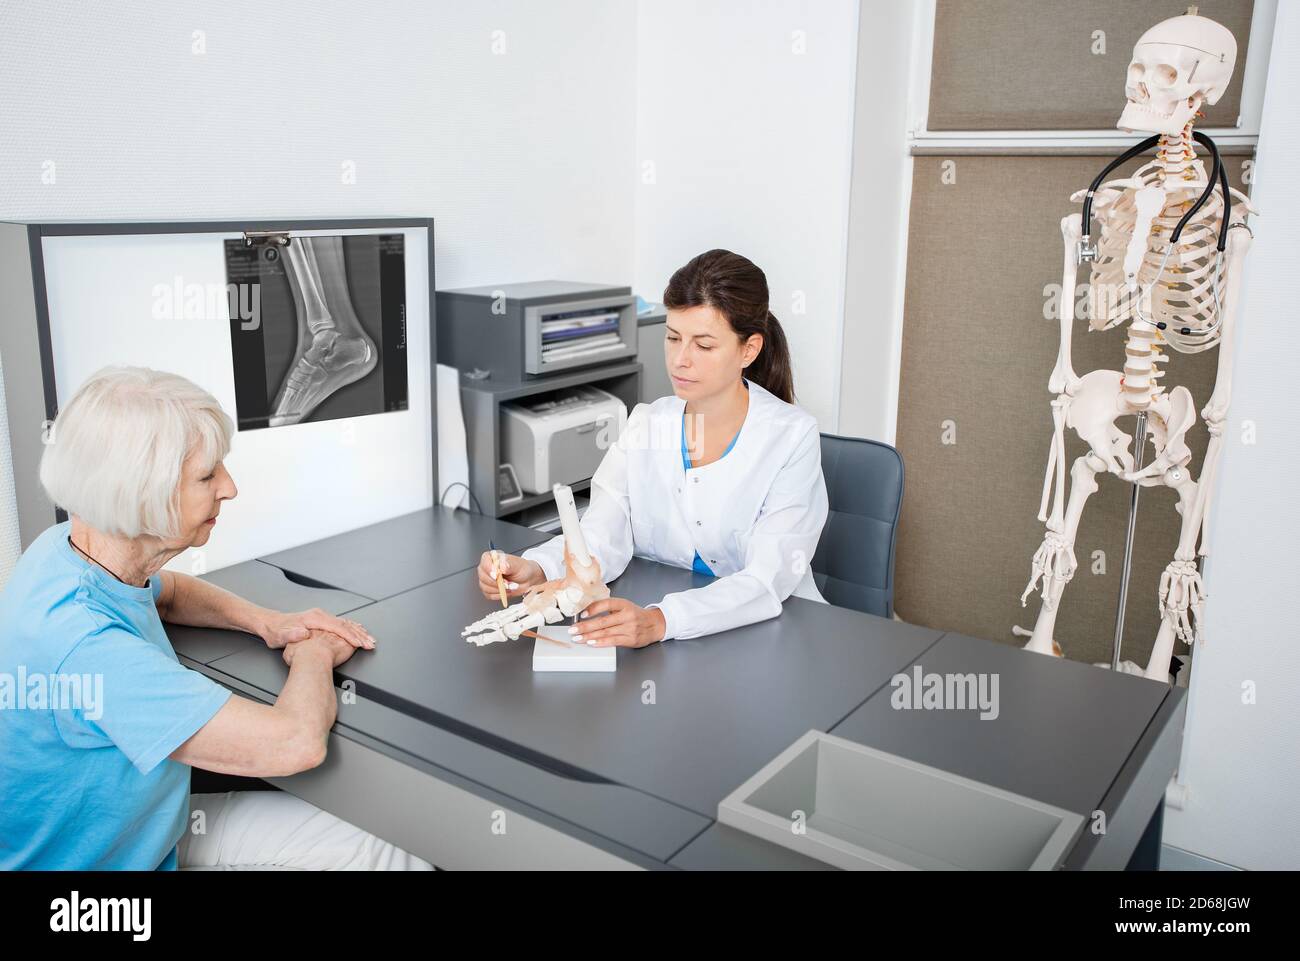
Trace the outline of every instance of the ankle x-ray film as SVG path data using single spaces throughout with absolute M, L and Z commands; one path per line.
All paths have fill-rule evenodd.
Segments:
M 226 240 L 225 254 L 230 305 L 230 326 L 238 427 L 247 430 L 402 410 L 408 408 L 404 242 L 402 234 L 291 237 L 286 247 L 271 243 L 249 246 L 242 240 Z

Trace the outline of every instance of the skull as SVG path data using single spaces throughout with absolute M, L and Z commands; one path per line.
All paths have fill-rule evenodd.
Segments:
M 1127 73 L 1126 88 L 1127 104 L 1116 126 L 1128 131 L 1175 135 L 1181 133 L 1203 104 L 1215 104 L 1228 86 L 1235 65 L 1236 43 L 1231 31 L 1216 22 L 1190 12 L 1155 24 L 1139 38 Z

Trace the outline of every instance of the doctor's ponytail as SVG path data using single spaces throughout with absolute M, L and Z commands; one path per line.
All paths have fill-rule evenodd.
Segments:
M 793 379 L 788 343 L 780 323 L 768 307 L 768 285 L 763 271 L 745 257 L 724 249 L 714 249 L 698 255 L 673 274 L 663 295 L 664 306 L 672 310 L 701 306 L 713 307 L 725 317 L 743 344 L 753 333 L 763 336 L 763 347 L 744 373 L 745 377 L 787 403 L 794 403 Z

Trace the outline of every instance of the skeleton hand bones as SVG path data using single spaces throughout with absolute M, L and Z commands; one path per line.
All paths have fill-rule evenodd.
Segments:
M 1033 592 L 1041 577 L 1043 602 L 1046 607 L 1054 608 L 1062 594 L 1065 584 L 1071 580 L 1077 568 L 1077 560 L 1072 546 L 1064 534 L 1049 530 L 1032 560 L 1031 578 L 1021 598 L 1021 605 L 1025 606 L 1028 595 Z
M 1161 617 L 1172 621 L 1176 636 L 1190 647 L 1194 640 L 1202 639 L 1202 626 L 1206 596 L 1201 576 L 1194 560 L 1182 560 L 1174 559 L 1166 568 L 1161 577 L 1159 592 L 1159 610 Z

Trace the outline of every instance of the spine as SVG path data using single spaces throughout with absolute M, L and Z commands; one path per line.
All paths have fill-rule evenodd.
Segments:
M 1123 396 L 1131 410 L 1143 410 L 1148 409 L 1154 397 L 1162 390 L 1156 382 L 1164 373 L 1158 367 L 1166 356 L 1159 350 L 1160 332 L 1146 320 L 1136 319 L 1130 324 L 1125 346 L 1126 359 L 1122 381 Z

